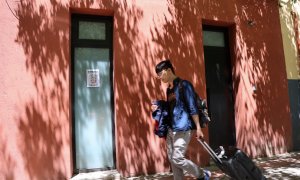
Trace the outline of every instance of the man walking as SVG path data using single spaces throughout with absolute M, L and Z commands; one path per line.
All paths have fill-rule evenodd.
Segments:
M 164 60 L 157 64 L 155 68 L 158 78 L 164 83 L 168 84 L 167 92 L 168 112 L 169 116 L 169 120 L 168 124 L 169 126 L 166 140 L 167 146 L 167 150 L 168 158 L 170 162 L 174 177 L 174 180 L 183 180 L 184 176 L 184 171 L 194 176 L 198 179 L 208 180 L 211 174 L 210 172 L 199 167 L 194 163 L 192 161 L 185 158 L 185 154 L 192 135 L 191 129 L 196 128 L 196 138 L 203 138 L 203 133 L 200 126 L 198 112 L 198 107 L 197 109 L 195 94 L 193 85 L 187 80 L 182 80 L 176 76 L 172 63 L 168 60 Z M 157 105 L 152 105 L 152 111 L 157 109 Z M 181 96 L 180 91 L 183 91 L 182 95 Z M 178 87 L 180 83 L 182 87 Z

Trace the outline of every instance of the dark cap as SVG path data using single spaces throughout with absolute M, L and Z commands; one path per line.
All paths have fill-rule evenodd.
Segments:
M 156 65 L 155 70 L 157 74 L 161 72 L 162 70 L 170 68 L 172 71 L 173 73 L 174 71 L 172 64 L 169 59 L 167 59 L 162 61 Z

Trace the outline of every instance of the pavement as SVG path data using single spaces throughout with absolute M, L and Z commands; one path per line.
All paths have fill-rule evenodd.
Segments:
M 267 179 L 276 180 L 300 180 L 300 152 L 291 152 L 287 153 L 278 155 L 272 157 L 264 158 L 258 158 L 253 160 L 260 168 Z M 88 173 L 83 173 L 79 174 L 70 180 L 97 180 L 101 179 L 106 180 L 172 180 L 173 178 L 172 173 L 169 172 L 157 174 L 126 178 L 123 177 L 115 170 L 111 171 L 107 171 Z M 211 171 L 212 175 L 211 180 L 227 180 L 231 179 L 227 176 L 212 163 L 212 165 L 204 168 Z M 184 180 L 191 180 L 196 178 L 186 176 Z

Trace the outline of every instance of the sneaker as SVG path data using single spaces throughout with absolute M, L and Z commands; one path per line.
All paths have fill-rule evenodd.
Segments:
M 211 172 L 207 170 L 204 170 L 204 177 L 199 178 L 196 180 L 209 180 L 211 176 Z

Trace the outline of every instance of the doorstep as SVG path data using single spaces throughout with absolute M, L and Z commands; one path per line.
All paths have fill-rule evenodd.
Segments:
M 122 179 L 120 173 L 116 170 L 110 170 L 108 171 L 100 171 L 85 173 L 80 173 L 70 179 L 71 180 L 103 180 L 120 180 Z

